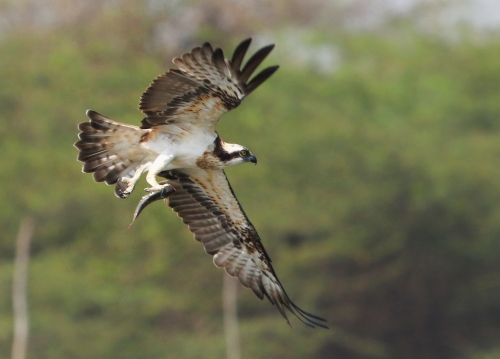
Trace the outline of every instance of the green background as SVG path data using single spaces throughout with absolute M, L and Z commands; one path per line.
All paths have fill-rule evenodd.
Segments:
M 172 66 L 169 59 L 207 40 L 230 56 L 235 45 L 248 36 L 261 34 L 259 45 L 275 42 L 277 47 L 264 65 L 280 64 L 280 70 L 237 108 L 223 117 L 217 129 L 224 140 L 245 145 L 259 158 L 258 166 L 242 165 L 226 171 L 240 202 L 260 234 L 285 289 L 301 308 L 327 318 L 331 330 L 309 329 L 293 318 L 291 329 L 267 300 L 261 302 L 247 289 L 240 290 L 238 301 L 243 358 L 445 359 L 450 358 L 491 359 L 500 356 L 500 38 L 496 32 L 480 33 L 466 27 L 454 30 L 454 36 L 418 27 L 418 16 L 391 20 L 375 30 L 353 31 L 325 20 L 320 11 L 303 12 L 299 2 L 279 2 L 268 11 L 226 25 L 224 10 L 200 1 L 204 16 L 173 50 L 155 42 L 159 23 L 180 24 L 175 5 L 161 10 L 132 1 L 108 2 L 94 12 L 74 8 L 75 15 L 46 25 L 15 17 L 0 38 L 0 306 L 0 357 L 9 357 L 12 338 L 11 287 L 16 236 L 21 219 L 29 215 L 36 221 L 29 275 L 30 333 L 28 359 L 87 358 L 222 358 L 225 354 L 221 301 L 222 274 L 172 211 L 159 201 L 146 209 L 130 231 L 126 230 L 145 183 L 143 179 L 128 200 L 115 199 L 112 187 L 95 183 L 76 160 L 77 124 L 86 120 L 85 110 L 91 108 L 117 121 L 138 124 L 142 118 L 137 106 L 139 97 L 153 78 Z M 335 51 L 334 67 L 323 71 L 313 60 L 299 61 L 301 43 L 312 60 L 319 45 Z M 13 2 L 0 2 L 7 19 Z M 57 5 L 67 13 L 73 3 L 61 1 Z M 28 1 L 17 13 L 28 14 Z M 245 12 L 237 8 L 234 16 Z

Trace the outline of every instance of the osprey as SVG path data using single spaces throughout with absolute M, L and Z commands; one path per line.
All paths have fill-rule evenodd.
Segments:
M 142 96 L 139 107 L 146 115 L 140 127 L 133 126 L 113 121 L 91 110 L 86 112 L 91 121 L 79 124 L 81 132 L 75 147 L 80 150 L 78 160 L 84 162 L 83 172 L 93 172 L 94 181 L 116 184 L 115 193 L 119 198 L 126 198 L 132 191 L 141 174 L 148 170 L 146 178 L 151 187 L 146 189 L 149 193 L 141 199 L 134 215 L 134 220 L 145 207 L 156 200 L 165 199 L 194 235 L 195 239 L 203 243 L 206 252 L 214 256 L 214 264 L 225 269 L 228 274 L 239 279 L 242 285 L 251 289 L 261 299 L 266 296 L 287 321 L 286 308 L 308 326 L 326 328 L 324 319 L 303 311 L 291 301 L 277 277 L 258 234 L 237 200 L 224 172 L 224 168 L 246 162 L 257 162 L 255 156 L 246 148 L 240 145 L 225 143 L 213 129 L 222 114 L 238 106 L 241 100 L 273 74 L 279 66 L 268 67 L 248 82 L 251 75 L 270 52 L 275 45 L 266 46 L 253 55 L 244 67 L 240 69 L 251 39 L 246 39 L 236 49 L 231 60 L 225 59 L 221 49 L 214 50 L 208 43 L 172 60 L 180 70 L 171 70 L 155 79 Z M 167 181 L 157 182 L 156 176 L 164 177 Z
M 86 113 L 90 121 L 79 124 L 79 141 L 75 143 L 75 147 L 80 150 L 78 160 L 84 162 L 83 173 L 93 172 L 94 181 L 116 184 L 115 193 L 120 198 L 128 197 L 143 172 L 147 171 L 146 181 L 152 186 L 145 191 L 154 192 L 162 190 L 166 185 L 157 184 L 156 175 L 165 170 L 180 168 L 202 169 L 227 167 L 245 161 L 256 162 L 255 157 L 241 145 L 223 143 L 216 153 L 216 144 L 221 141 L 215 130 L 215 125 L 224 113 L 238 106 L 242 100 L 276 71 L 278 66 L 267 67 L 251 80 L 247 82 L 255 70 L 271 51 L 275 45 L 266 46 L 255 53 L 240 71 L 241 64 L 252 39 L 247 39 L 236 48 L 231 61 L 225 59 L 221 48 L 215 50 L 207 43 L 172 60 L 180 70 L 171 70 L 155 79 L 141 97 L 139 108 L 146 116 L 139 127 L 121 123 L 112 120 L 91 110 Z

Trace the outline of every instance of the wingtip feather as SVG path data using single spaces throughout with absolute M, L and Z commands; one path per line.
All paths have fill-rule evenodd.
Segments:
M 256 69 L 269 54 L 273 49 L 275 45 L 274 44 L 270 44 L 258 50 L 248 61 L 244 67 L 241 72 L 241 76 L 239 80 L 244 83 L 246 83 Z
M 252 92 L 259 86 L 275 73 L 279 68 L 278 64 L 277 66 L 272 66 L 267 68 L 263 70 L 251 80 L 248 84 L 246 88 L 246 95 L 250 94 Z
M 237 46 L 237 47 L 234 52 L 231 61 L 233 70 L 236 72 L 240 72 L 241 65 L 252 40 L 252 38 L 248 38 L 244 40 Z

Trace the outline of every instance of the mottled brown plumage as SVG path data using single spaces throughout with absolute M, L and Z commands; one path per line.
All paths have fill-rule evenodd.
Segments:
M 171 70 L 155 79 L 142 96 L 139 107 L 147 116 L 142 123 L 142 129 L 163 124 L 172 124 L 183 120 L 191 113 L 204 112 L 207 125 L 214 126 L 220 116 L 225 112 L 237 107 L 243 99 L 268 78 L 277 70 L 278 66 L 267 67 L 247 83 L 249 78 L 274 47 L 274 45 L 270 45 L 261 49 L 253 55 L 241 71 L 240 66 L 252 40 L 248 38 L 236 48 L 231 61 L 225 59 L 221 49 L 213 50 L 210 44 L 206 43 L 199 47 L 194 48 L 190 53 L 185 53 L 173 60 L 180 70 Z
M 284 318 L 288 321 L 286 310 L 291 312 L 307 325 L 313 327 L 317 326 L 326 328 L 325 320 L 302 310 L 293 303 L 287 295 L 274 270 L 271 261 L 262 244 L 260 237 L 236 198 L 223 170 L 219 169 L 213 170 L 185 169 L 165 171 L 160 174 L 174 190 L 166 200 L 168 204 L 178 215 L 188 227 L 196 240 L 202 243 L 206 252 L 214 256 L 213 260 L 215 265 L 225 269 L 228 274 L 239 279 L 242 285 L 251 289 L 261 300 L 265 296 L 279 311 Z M 144 197 L 136 211 L 134 218 L 149 204 L 154 201 Z M 156 199 L 165 198 L 158 195 Z

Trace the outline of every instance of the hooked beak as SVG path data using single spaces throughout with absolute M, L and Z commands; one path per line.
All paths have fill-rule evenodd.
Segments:
M 245 159 L 246 162 L 253 162 L 251 163 L 257 164 L 257 158 L 253 155 L 249 156 L 248 155 Z

